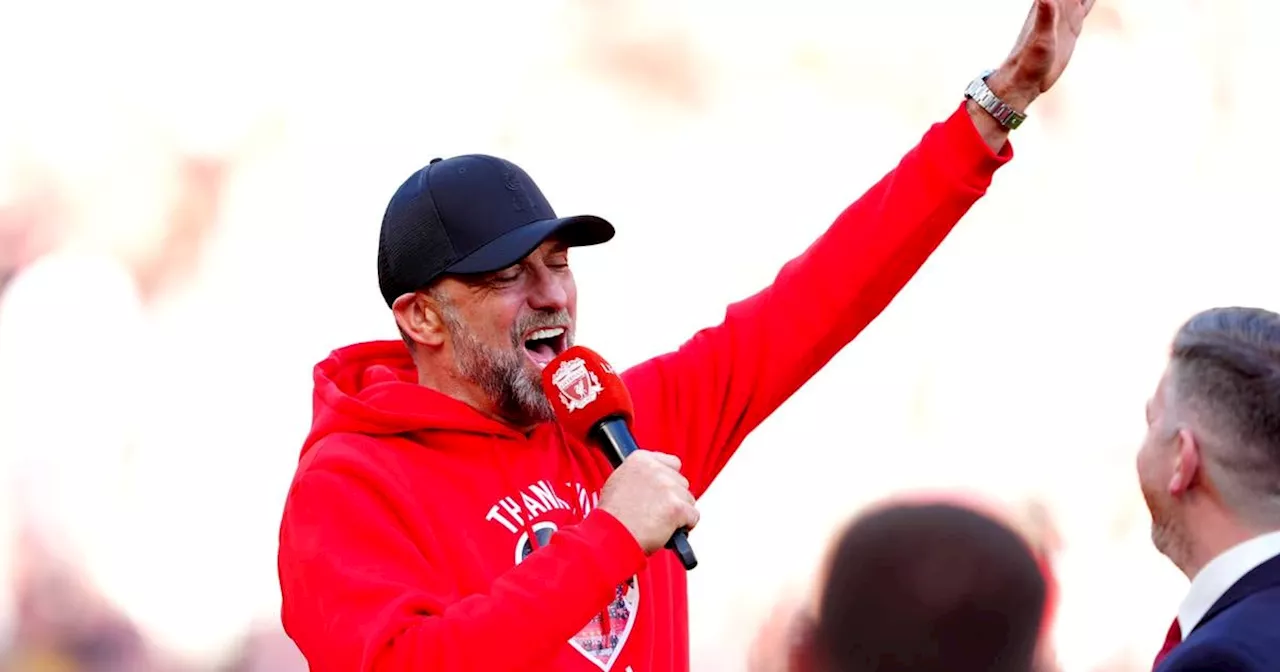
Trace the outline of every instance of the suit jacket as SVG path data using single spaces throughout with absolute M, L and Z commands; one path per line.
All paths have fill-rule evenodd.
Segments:
M 1280 672 L 1280 555 L 1270 559 L 1247 573 L 1218 599 L 1190 633 L 1184 633 L 1183 641 L 1172 650 L 1154 672 Z

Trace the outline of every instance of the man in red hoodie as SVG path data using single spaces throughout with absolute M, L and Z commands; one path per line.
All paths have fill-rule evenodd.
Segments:
M 1014 50 L 1000 67 L 973 80 L 954 114 L 932 127 L 896 168 L 847 209 L 806 252 L 786 265 L 769 288 L 729 307 L 722 324 L 700 331 L 678 349 L 622 373 L 634 401 L 638 444 L 663 453 L 639 451 L 612 473 L 605 456 L 561 432 L 540 389 L 540 368 L 572 342 L 577 292 L 566 258 L 569 247 L 606 242 L 614 233 L 608 221 L 590 216 L 559 218 L 529 176 L 508 161 L 478 154 L 435 161 L 410 177 L 392 197 L 382 224 L 378 263 L 381 291 L 399 326 L 402 340 L 359 344 L 337 350 L 315 368 L 314 421 L 283 511 L 279 558 L 283 625 L 317 672 L 433 670 L 683 672 L 689 669 L 686 576 L 674 554 L 660 550 L 675 528 L 697 524 L 696 502 L 747 435 L 877 316 L 990 184 L 994 172 L 1013 156 L 1006 137 L 1032 101 L 1056 82 L 1066 66 L 1092 0 L 1036 0 Z

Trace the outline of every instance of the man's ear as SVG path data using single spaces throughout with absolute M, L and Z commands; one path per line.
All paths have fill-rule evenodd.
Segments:
M 1179 429 L 1174 439 L 1175 445 L 1175 459 L 1168 487 L 1169 493 L 1175 497 L 1180 497 L 1186 494 L 1193 484 L 1202 464 L 1199 445 L 1193 433 L 1188 428 L 1184 427 Z
M 392 306 L 392 310 L 402 335 L 408 340 L 419 345 L 430 347 L 439 347 L 444 344 L 447 336 L 447 330 L 441 314 L 441 307 L 425 293 L 416 292 L 402 295 L 396 299 Z

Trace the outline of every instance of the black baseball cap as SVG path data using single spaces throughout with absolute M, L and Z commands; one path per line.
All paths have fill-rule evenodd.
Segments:
M 393 195 L 383 216 L 378 251 L 378 276 L 381 291 L 388 307 L 401 295 L 422 289 L 443 274 L 473 274 L 497 271 L 520 261 L 553 234 L 572 247 L 605 243 L 615 235 L 614 227 L 602 218 L 589 215 L 558 217 L 543 193 L 524 170 L 504 159 L 476 153 L 445 159 L 436 158 L 408 178 Z

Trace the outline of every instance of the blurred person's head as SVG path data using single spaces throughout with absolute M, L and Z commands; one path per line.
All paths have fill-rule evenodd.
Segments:
M 405 181 L 389 202 L 382 226 L 378 263 L 380 287 L 417 366 L 420 383 L 468 403 L 489 416 L 522 428 L 554 417 L 541 385 L 541 369 L 573 343 L 578 293 L 568 259 L 569 247 L 607 242 L 615 232 L 609 223 L 595 216 L 558 217 L 537 186 L 522 169 L 502 159 L 478 154 L 432 161 Z
M 77 569 L 74 561 L 62 558 L 42 540 L 43 531 L 24 526 L 15 549 L 18 561 L 14 577 L 19 606 L 16 643 L 17 657 L 24 662 L 50 657 L 70 665 L 69 669 L 110 671 L 142 669 L 149 653 L 147 644 L 134 625 L 96 588 L 85 574 Z
M 972 507 L 942 502 L 895 502 L 878 507 L 855 519 L 836 540 L 819 575 L 817 598 L 807 607 L 777 612 L 753 654 L 753 671 L 786 669 L 792 672 L 1027 672 L 1034 669 L 1045 604 L 1045 583 L 1040 566 L 1024 538 L 1011 527 Z
M 1191 577 L 1207 562 L 1230 547 L 1266 531 L 1280 529 L 1280 315 L 1256 308 L 1231 307 L 1210 309 L 1193 316 L 1179 329 L 1172 343 L 1169 362 L 1146 409 L 1148 432 L 1136 460 L 1141 489 L 1151 514 L 1153 544 Z

